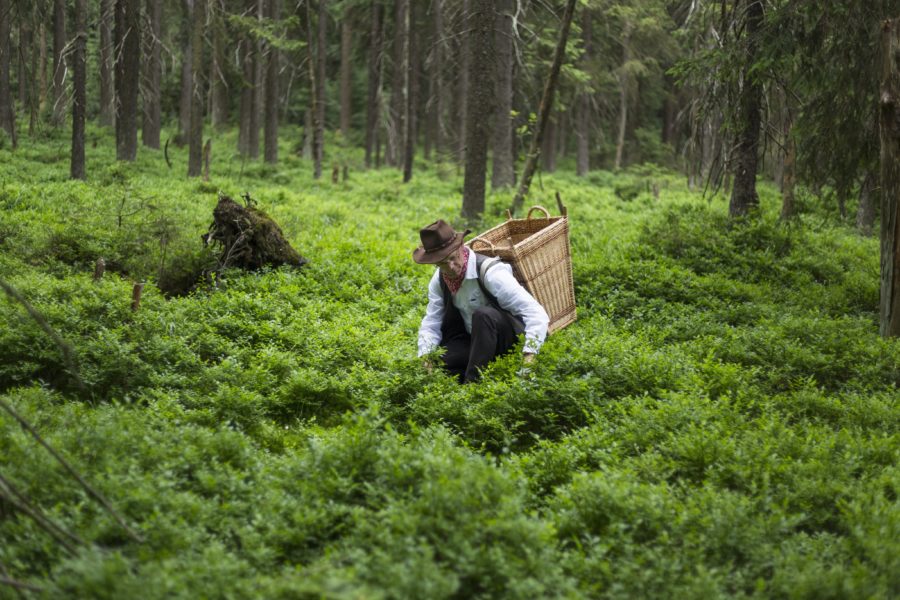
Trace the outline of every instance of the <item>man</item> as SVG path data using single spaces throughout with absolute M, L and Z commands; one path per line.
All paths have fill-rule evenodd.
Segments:
M 420 264 L 430 264 L 438 267 L 429 284 L 428 303 L 418 334 L 418 356 L 425 356 L 441 346 L 445 349 L 442 359 L 446 370 L 457 376 L 461 383 L 477 381 L 480 375 L 479 371 L 496 357 L 509 351 L 515 344 L 519 335 L 525 334 L 523 361 L 527 364 L 532 362 L 546 336 L 549 319 L 545 310 L 514 277 L 511 266 L 499 260 L 479 255 L 462 244 L 469 230 L 459 233 L 441 219 L 420 230 L 421 245 L 413 253 L 413 260 Z M 431 369 L 430 360 L 425 365 Z

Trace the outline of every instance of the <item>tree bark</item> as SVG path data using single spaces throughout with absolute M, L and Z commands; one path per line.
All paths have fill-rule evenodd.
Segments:
M 865 175 L 860 190 L 856 222 L 857 229 L 862 236 L 872 236 L 875 220 L 875 198 L 878 185 L 877 182 L 878 176 L 874 173 L 870 172 Z
M 160 149 L 161 111 L 161 79 L 162 75 L 161 50 L 162 0 L 147 0 L 146 7 L 149 25 L 146 35 L 146 85 L 144 89 L 144 105 L 142 133 L 142 143 L 149 148 Z
M 38 112 L 42 113 L 46 108 L 48 93 L 47 51 L 48 53 L 47 36 L 47 28 L 43 22 L 39 22 L 38 46 L 39 68 Z M 30 129 L 33 133 L 33 122 L 37 120 L 37 115 L 33 115 L 32 122 Z
M 631 59 L 630 39 L 632 24 L 626 20 L 623 30 L 622 47 L 622 67 L 619 76 L 620 95 L 619 110 L 619 117 L 616 150 L 614 166 L 614 170 L 620 170 L 623 162 L 625 140 L 628 120 L 628 95 L 630 80 L 627 68 L 628 63 Z
M 390 126 L 388 132 L 385 159 L 388 165 L 398 166 L 403 164 L 402 150 L 405 138 L 406 92 L 408 81 L 407 59 L 408 27 L 409 0 L 395 0 L 395 20 L 390 111 Z
M 140 68 L 140 0 L 116 0 L 115 31 L 117 54 L 115 66 L 115 82 L 118 111 L 116 122 L 116 147 L 118 160 L 135 161 L 137 152 L 137 118 Z
M 351 83 L 352 61 L 352 40 L 353 32 L 350 20 L 350 12 L 349 8 L 344 11 L 341 27 L 341 55 L 339 76 L 340 82 L 340 131 L 345 141 L 350 134 L 350 125 L 352 110 Z
M 743 88 L 740 95 L 740 131 L 735 150 L 734 161 L 734 179 L 728 214 L 733 218 L 746 215 L 760 205 L 756 188 L 756 177 L 758 169 L 759 142 L 761 122 L 762 87 L 756 75 L 751 68 L 756 60 L 758 52 L 757 33 L 762 26 L 764 14 L 762 0 L 745 0 L 747 49 L 743 74 Z
M 408 88 L 405 116 L 406 127 L 403 160 L 403 183 L 409 182 L 412 178 L 417 132 L 417 117 L 419 86 L 418 35 L 416 31 L 416 18 L 417 14 L 416 3 L 412 2 L 407 13 L 407 56 L 406 60 Z
M 99 25 L 99 61 L 100 95 L 100 124 L 107 126 L 114 126 L 116 112 L 114 78 L 113 74 L 114 66 L 114 46 L 113 39 L 114 7 L 113 0 L 101 0 L 100 4 Z
M 10 56 L 11 46 L 10 42 L 11 20 L 11 8 L 9 0 L 0 0 L 0 127 L 6 132 L 10 139 L 12 147 L 16 148 L 16 137 L 13 99 L 11 91 L 10 74 Z
M 782 171 L 782 201 L 781 220 L 787 220 L 792 218 L 796 215 L 795 200 L 796 176 L 796 164 L 797 152 L 796 143 L 794 139 L 792 118 L 788 117 L 786 126 L 785 147 Z
M 459 46 L 459 91 L 456 97 L 458 104 L 457 153 L 457 164 L 464 164 L 466 160 L 466 139 L 467 131 L 470 76 L 470 51 L 469 46 L 471 42 L 468 27 L 471 0 L 462 0 L 462 16 L 458 33 L 460 37 Z
M 586 176 L 590 168 L 590 131 L 592 123 L 591 115 L 591 97 L 589 91 L 583 90 L 578 94 L 577 105 L 577 118 L 576 135 L 577 139 L 576 158 L 576 174 L 580 177 Z M 582 36 L 584 47 L 584 54 L 582 60 L 582 71 L 589 72 L 589 63 L 593 54 L 592 25 L 592 14 L 590 10 L 585 9 L 582 16 Z
M 882 69 L 880 99 L 880 109 L 881 213 L 882 217 L 881 234 L 881 283 L 880 306 L 880 332 L 883 337 L 900 337 L 900 18 L 883 22 L 882 28 Z
M 381 80 L 383 57 L 383 4 L 378 0 L 372 0 L 371 7 L 371 18 L 370 47 L 368 59 L 368 79 L 365 140 L 365 164 L 368 169 L 373 165 L 373 156 L 380 117 Z
M 67 42 L 66 37 L 66 26 L 65 19 L 66 5 L 65 0 L 54 0 L 54 15 L 53 22 L 54 26 L 53 67 L 53 123 L 58 127 L 64 122 L 66 97 L 65 84 L 66 66 L 63 54 Z
M 556 144 L 557 138 L 557 133 L 559 128 L 557 120 L 562 115 L 556 110 L 556 118 L 551 114 L 546 124 L 543 139 L 541 152 L 542 170 L 546 173 L 553 173 L 556 169 L 557 148 Z
M 33 79 L 33 73 L 29 72 L 29 55 L 31 52 L 33 43 L 31 26 L 26 17 L 20 13 L 19 33 L 18 70 L 18 97 L 19 103 L 23 111 L 30 101 L 29 92 L 29 84 Z
M 239 54 L 241 63 L 242 83 L 239 110 L 239 127 L 238 150 L 242 156 L 251 156 L 251 132 L 257 124 L 257 109 L 255 101 L 256 97 L 255 89 L 256 85 L 255 52 L 256 43 L 251 34 L 247 34 L 239 43 Z M 247 0 L 245 7 L 247 13 L 256 15 L 256 0 Z
M 510 210 L 515 213 L 521 210 L 525 197 L 529 191 L 531 180 L 535 171 L 545 127 L 551 111 L 555 89 L 564 56 L 569 31 L 575 8 L 576 0 L 568 0 L 561 25 L 560 35 L 549 75 L 543 91 L 536 128 L 531 144 L 521 179 L 520 185 Z
M 443 0 L 433 0 L 432 7 L 434 14 L 434 50 L 431 73 L 431 79 L 434 83 L 432 99 L 434 108 L 432 122 L 434 134 L 433 139 L 433 146 L 436 159 L 440 162 L 444 148 L 444 135 L 443 121 L 445 110 L 444 74 L 446 49 L 446 42 L 444 38 L 443 9 Z
M 214 128 L 221 128 L 227 124 L 229 115 L 229 104 L 228 87 L 225 75 L 227 61 L 225 53 L 226 39 L 225 6 L 222 0 L 214 0 L 210 6 L 211 18 L 212 56 L 210 72 L 210 106 L 211 124 Z
M 317 99 L 316 104 L 317 116 L 316 120 L 315 137 L 318 141 L 314 141 L 314 152 L 316 156 L 316 162 L 321 173 L 321 166 L 324 159 L 325 104 L 326 60 L 327 45 L 326 41 L 327 23 L 327 13 L 326 0 L 319 0 L 318 9 L 317 26 L 316 79 L 318 84 L 316 88 Z
M 513 62 L 513 16 L 514 6 L 512 0 L 500 0 L 496 5 L 495 28 L 496 84 L 496 104 L 492 144 L 493 155 L 491 185 L 494 190 L 515 185 L 511 139 L 513 134 L 512 122 L 513 82 L 512 74 Z
M 178 144 L 185 144 L 189 138 L 191 115 L 191 100 L 193 88 L 192 58 L 193 54 L 192 45 L 192 24 L 194 0 L 182 0 L 183 14 L 181 31 L 182 53 L 179 110 L 179 125 Z
M 312 140 L 311 152 L 314 163 L 314 179 L 321 178 L 322 169 L 320 148 L 322 144 L 322 136 L 323 130 L 319 119 L 320 115 L 319 106 L 319 88 L 322 83 L 318 79 L 316 58 L 321 52 L 321 48 L 317 49 L 314 41 L 312 12 L 310 8 L 311 1 L 305 2 L 307 25 L 306 29 L 308 58 L 307 62 L 310 82 L 310 91 L 311 107 L 309 113 L 311 118 Z
M 202 172 L 203 134 L 203 121 L 205 104 L 201 77 L 203 61 L 203 37 L 206 14 L 206 0 L 193 0 L 193 4 L 191 24 L 191 53 L 192 88 L 190 108 L 188 177 L 200 176 Z
M 75 43 L 73 60 L 74 80 L 74 94 L 72 110 L 72 139 L 70 173 L 72 179 L 85 179 L 85 145 L 86 73 L 87 19 L 87 0 L 75 0 Z
M 489 125 L 494 107 L 493 99 L 494 93 L 493 79 L 496 72 L 494 57 L 494 27 L 493 4 L 492 0 L 471 0 L 468 18 L 469 42 L 469 95 L 467 99 L 467 115 L 465 140 L 466 150 L 462 208 L 461 215 L 467 222 L 472 223 L 480 219 L 485 207 L 486 162 L 489 139 Z
M 271 164 L 277 163 L 278 157 L 278 83 L 279 51 L 270 43 L 267 44 L 266 61 L 265 107 L 264 146 L 264 161 Z M 274 23 L 280 19 L 280 13 L 277 0 L 267 0 L 267 17 Z

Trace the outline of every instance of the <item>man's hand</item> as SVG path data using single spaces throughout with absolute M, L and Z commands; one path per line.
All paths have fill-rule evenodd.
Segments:
M 533 353 L 524 353 L 523 356 L 523 364 L 528 365 L 532 364 L 533 363 L 535 358 L 535 354 Z
M 423 362 L 423 365 L 427 373 L 432 373 L 434 368 L 433 361 L 429 358 L 425 358 Z

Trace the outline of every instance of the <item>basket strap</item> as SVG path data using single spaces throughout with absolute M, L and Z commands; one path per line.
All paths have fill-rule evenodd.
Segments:
M 500 308 L 496 297 L 487 290 L 483 282 L 485 276 L 490 269 L 501 262 L 500 257 L 490 257 L 476 253 L 476 263 L 478 275 L 478 282 L 482 292 L 488 300 L 490 304 L 497 308 Z

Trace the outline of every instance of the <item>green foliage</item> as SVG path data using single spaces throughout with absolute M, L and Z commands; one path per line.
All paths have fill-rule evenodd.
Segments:
M 71 555 L 24 515 L 0 503 L 0 560 L 14 578 L 40 585 L 49 598 L 94 597 L 367 597 L 893 597 L 898 587 L 900 413 L 897 406 L 900 346 L 877 336 L 878 247 L 842 227 L 822 205 L 806 202 L 797 223 L 779 224 L 777 193 L 761 187 L 762 212 L 756 220 L 730 222 L 722 199 L 690 194 L 679 177 L 653 164 L 614 173 L 544 175 L 530 202 L 552 207 L 557 190 L 568 205 L 579 320 L 547 340 L 530 375 L 521 375 L 518 352 L 493 362 L 477 385 L 461 386 L 442 372 L 428 373 L 413 355 L 430 271 L 409 260 L 421 224 L 458 213 L 460 178 L 428 169 L 404 186 L 394 170 L 362 172 L 337 185 L 310 179 L 310 164 L 289 156 L 278 168 L 224 159 L 209 184 L 172 179 L 160 157 L 146 153 L 133 165 L 114 164 L 110 141 L 89 150 L 89 164 L 104 164 L 88 183 L 72 183 L 44 144 L 0 154 L 0 277 L 14 285 L 72 348 L 84 390 L 67 370 L 62 352 L 17 301 L 0 298 L 0 387 L 3 396 L 107 498 L 146 540 L 137 544 L 8 414 L 0 413 L 0 472 L 55 521 L 85 540 Z M 311 262 L 301 270 L 227 271 L 179 296 L 163 293 L 180 273 L 188 280 L 210 260 L 199 239 L 209 225 L 216 192 L 249 193 Z M 508 197 L 489 196 L 484 228 L 500 222 Z M 146 281 L 140 311 L 130 309 L 133 282 Z M 94 261 L 101 254 L 111 266 L 102 280 L 92 281 Z

